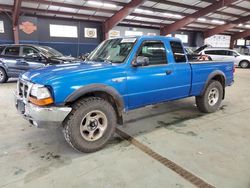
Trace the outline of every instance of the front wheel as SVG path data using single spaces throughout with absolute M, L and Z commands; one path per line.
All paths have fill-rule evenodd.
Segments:
M 198 108 L 201 112 L 210 113 L 215 112 L 219 107 L 222 101 L 223 95 L 223 88 L 221 83 L 217 81 L 213 80 L 208 84 L 208 85 L 203 95 L 201 96 L 197 96 L 196 99 L 196 103 Z
M 8 77 L 4 69 L 0 67 L 0 83 L 4 83 L 7 82 L 8 78 Z
M 64 135 L 66 140 L 72 147 L 78 151 L 83 152 L 93 152 L 98 150 L 105 146 L 107 142 L 112 136 L 115 130 L 116 126 L 117 119 L 115 111 L 111 104 L 103 99 L 96 97 L 90 97 L 81 100 L 75 103 L 73 107 L 72 111 L 67 118 L 64 123 Z

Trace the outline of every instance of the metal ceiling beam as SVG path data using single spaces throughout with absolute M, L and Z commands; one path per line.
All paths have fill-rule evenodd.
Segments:
M 195 13 L 189 15 L 189 16 L 182 18 L 184 19 L 179 20 L 174 23 L 169 25 L 169 26 L 164 27 L 161 31 L 161 34 L 164 35 L 170 34 L 170 33 L 179 29 L 193 22 L 198 18 L 203 16 L 209 13 L 213 12 L 218 9 L 222 7 L 230 5 L 232 3 L 238 1 L 236 0 L 221 0 L 219 1 L 214 3 L 200 10 L 195 12 Z
M 121 9 L 117 12 L 111 17 L 106 20 L 103 25 L 104 37 L 105 38 L 107 38 L 108 34 L 109 31 L 120 22 L 124 19 L 131 13 L 139 6 L 145 2 L 147 0 L 132 0 Z
M 232 50 L 234 46 L 234 42 L 238 39 L 242 38 L 246 38 L 246 37 L 250 36 L 250 30 L 244 30 L 246 31 L 235 33 L 235 34 L 231 36 L 230 47 Z
M 207 38 L 216 34 L 218 34 L 230 29 L 231 29 L 237 26 L 242 23 L 244 23 L 248 21 L 250 21 L 250 15 L 246 16 L 236 20 L 223 25 L 221 25 L 209 30 L 206 30 L 204 33 L 204 37 Z
M 13 12 L 12 16 L 13 14 L 12 18 L 13 20 L 13 24 L 15 27 L 18 23 L 19 15 L 20 15 L 20 11 L 22 0 L 15 0 L 14 3 Z
M 22 0 L 15 0 L 14 2 L 12 18 L 13 31 L 14 39 L 14 43 L 17 44 L 19 43 L 19 34 L 18 23 L 20 12 L 20 11 Z

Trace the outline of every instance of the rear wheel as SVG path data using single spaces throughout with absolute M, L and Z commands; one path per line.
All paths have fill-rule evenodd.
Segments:
M 222 101 L 223 93 L 223 88 L 221 83 L 217 81 L 213 80 L 208 84 L 208 85 L 203 95 L 201 96 L 196 97 L 196 102 L 198 109 L 202 112 L 208 113 L 215 112 L 219 107 Z
M 240 63 L 240 67 L 243 68 L 248 68 L 249 66 L 249 62 L 244 60 L 245 61 L 241 61 Z
M 0 83 L 5 83 L 8 79 L 8 77 L 4 69 L 2 68 L 0 68 Z
M 115 130 L 116 126 L 116 114 L 114 109 L 111 104 L 103 99 L 95 97 L 89 97 L 76 102 L 73 107 L 72 111 L 67 118 L 64 123 L 64 134 L 65 138 L 70 145 L 75 149 L 81 152 L 93 152 L 98 150 L 105 146 L 107 142 L 112 136 Z

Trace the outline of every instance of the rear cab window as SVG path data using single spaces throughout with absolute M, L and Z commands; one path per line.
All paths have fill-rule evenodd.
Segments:
M 186 63 L 187 61 L 185 53 L 182 45 L 181 42 L 175 41 L 170 41 L 170 45 L 172 50 L 173 56 L 175 60 L 176 63 Z

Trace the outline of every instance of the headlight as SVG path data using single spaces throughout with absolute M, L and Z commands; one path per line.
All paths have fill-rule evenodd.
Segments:
M 50 92 L 48 88 L 42 85 L 36 84 L 34 84 L 31 89 L 29 100 L 33 103 L 40 106 L 44 106 L 50 104 L 54 103 L 53 102 L 53 99 Z
M 32 86 L 31 92 L 31 96 L 36 97 L 38 99 L 43 99 L 51 97 L 50 91 L 48 90 L 49 89 L 41 85 L 35 84 Z

